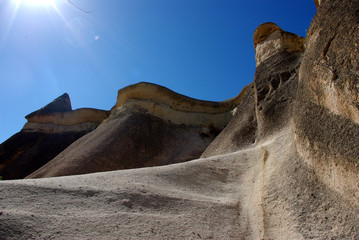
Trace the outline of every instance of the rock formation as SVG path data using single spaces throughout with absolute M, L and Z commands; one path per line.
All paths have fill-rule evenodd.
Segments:
M 261 25 L 255 30 L 254 37 L 254 42 L 256 53 L 258 58 L 254 81 L 241 103 L 237 108 L 235 115 L 229 124 L 203 153 L 202 157 L 206 157 L 234 152 L 244 148 L 256 145 L 259 140 L 263 140 L 270 137 L 275 133 L 281 130 L 289 122 L 292 115 L 293 105 L 296 95 L 299 67 L 303 54 L 304 44 L 298 36 L 293 34 L 287 33 L 282 30 L 274 23 L 266 23 Z M 278 44 L 267 43 L 273 41 L 273 36 L 277 36 L 278 33 L 291 36 L 298 39 L 295 43 L 295 47 L 286 48 L 286 38 L 277 38 Z M 272 47 L 272 50 L 268 50 L 269 54 L 260 52 L 268 47 Z
M 30 120 L 39 116 L 45 116 L 49 114 L 50 113 L 64 112 L 68 112 L 72 111 L 72 108 L 70 98 L 68 94 L 66 93 L 63 94 L 42 108 L 38 110 L 31 113 L 25 117 L 28 120 Z
M 108 117 L 108 111 L 92 109 L 84 109 L 72 110 L 70 99 L 68 94 L 64 94 L 44 107 L 26 116 L 27 122 L 21 131 L 0 145 L 0 175 L 4 179 L 17 179 L 25 177 L 39 168 L 48 162 L 65 149 L 76 140 L 95 129 L 104 119 Z
M 298 98 L 295 109 L 294 120 L 298 152 L 313 169 L 321 181 L 329 188 L 340 193 L 344 197 L 357 204 L 359 203 L 359 157 L 358 153 L 359 145 L 359 46 L 358 14 L 359 2 L 346 0 L 344 1 L 328 1 L 322 2 L 308 32 L 309 40 L 305 56 L 300 67 Z
M 27 132 L 40 131 L 50 133 L 60 132 L 79 131 L 91 131 L 97 127 L 102 121 L 108 117 L 109 111 L 95 109 L 89 108 L 84 108 L 73 110 L 72 111 L 70 99 L 67 93 L 66 93 L 61 96 L 50 103 L 44 107 L 30 114 L 25 117 L 28 121 L 25 125 L 22 130 Z
M 304 47 L 305 39 L 302 37 L 298 37 L 298 35 L 284 31 L 280 28 L 274 23 L 265 23 L 261 25 L 255 30 L 253 39 L 254 43 L 256 64 L 257 66 L 265 60 L 283 51 L 292 52 L 304 52 Z
M 116 104 L 113 108 L 108 119 L 95 130 L 77 141 L 43 167 L 31 174 L 28 178 L 48 177 L 69 175 L 134 168 L 164 165 L 186 161 L 198 158 L 217 135 L 227 124 L 232 117 L 232 110 L 241 102 L 246 89 L 241 92 L 237 97 L 221 103 L 197 100 L 176 93 L 166 88 L 151 83 L 139 83 L 119 90 Z
M 0 182 L 0 239 L 42 238 L 174 239 L 359 239 L 359 163 L 358 156 L 359 128 L 358 87 L 359 3 L 354 0 L 316 1 L 318 11 L 308 32 L 308 42 L 304 50 L 304 39 L 284 31 L 273 23 L 266 23 L 258 27 L 254 34 L 257 67 L 253 83 L 249 85 L 235 98 L 219 103 L 200 101 L 177 94 L 165 88 L 145 82 L 120 89 L 117 101 L 110 114 L 96 129 L 77 140 L 29 177 L 41 177 L 65 175 L 139 167 L 143 168 L 61 177 Z M 0 149 L 12 149 L 6 141 Z M 186 161 L 201 156 L 198 160 Z M 155 165 L 167 166 L 146 168 Z

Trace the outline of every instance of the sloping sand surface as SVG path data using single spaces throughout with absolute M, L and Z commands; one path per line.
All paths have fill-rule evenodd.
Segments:
M 262 182 L 262 161 L 264 154 L 263 148 L 261 146 L 231 154 L 188 162 L 169 166 L 109 172 L 84 175 L 33 180 L 4 181 L 0 183 L 1 193 L 0 209 L 2 213 L 1 217 L 0 238 L 23 235 L 23 238 L 39 237 L 62 238 L 119 238 L 123 239 L 132 238 L 208 238 L 241 238 L 251 233 L 256 240 L 260 237 L 261 221 L 261 213 L 260 209 L 247 212 L 248 207 L 255 205 L 260 197 L 260 190 Z M 254 194 L 250 196 L 244 195 L 245 192 Z M 246 213 L 247 217 L 240 216 L 242 212 Z
M 89 174 L 85 175 L 38 179 L 9 181 L 0 182 L 1 197 L 0 202 L 0 239 L 27 239 L 31 238 L 68 239 L 230 239 L 305 239 L 310 236 L 316 239 L 332 236 L 349 236 L 356 227 L 358 209 L 345 209 L 334 193 L 329 194 L 315 179 L 310 171 L 301 164 L 296 154 L 292 127 L 287 128 L 255 146 L 238 152 L 167 166 Z M 337 227 L 339 223 L 334 216 L 339 213 L 342 217 L 348 211 L 347 219 L 337 231 L 327 229 L 334 220 Z M 330 209 L 324 211 L 324 207 L 330 203 Z M 319 195 L 313 197 L 312 191 Z

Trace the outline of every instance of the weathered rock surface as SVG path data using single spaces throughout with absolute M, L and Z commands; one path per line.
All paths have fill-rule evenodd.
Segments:
M 20 132 L 16 134 L 0 145 L 0 175 L 4 180 L 24 178 L 48 162 L 72 143 L 79 138 L 95 129 L 104 119 L 108 117 L 108 111 L 92 109 L 86 109 L 72 110 L 69 96 L 65 93 L 44 107 L 26 116 L 28 121 Z
M 298 150 L 300 154 L 324 184 L 331 189 L 338 192 L 344 197 L 356 204 L 359 203 L 359 110 L 358 106 L 359 92 L 359 17 L 358 13 L 359 2 L 351 0 L 339 1 L 334 0 L 322 2 L 308 32 L 309 43 L 300 68 L 300 78 L 297 104 L 295 108 L 294 121 Z
M 234 103 L 235 99 L 230 100 L 216 110 L 215 104 L 179 97 L 180 101 L 176 109 L 175 95 L 164 88 L 150 85 L 150 89 L 159 90 L 161 96 L 154 97 L 155 93 L 146 94 L 146 84 L 127 88 L 111 113 L 110 117 L 95 130 L 81 138 L 56 157 L 62 156 L 53 167 L 48 167 L 47 172 L 57 168 L 63 160 L 65 165 L 72 165 L 66 171 L 93 164 L 98 159 L 107 166 L 106 158 L 114 158 L 107 154 L 115 152 L 130 157 L 147 155 L 146 159 L 161 159 L 153 156 L 162 156 L 165 162 L 178 150 L 174 139 L 180 139 L 180 155 L 187 149 L 193 149 L 193 143 L 200 143 L 200 138 L 212 138 L 209 131 L 230 122 L 204 152 L 201 159 L 166 166 L 135 169 L 62 177 L 0 182 L 0 238 L 44 238 L 169 239 L 359 239 L 359 206 L 358 202 L 359 186 L 358 152 L 359 128 L 356 108 L 358 96 L 358 17 L 359 2 L 354 0 L 322 0 L 308 34 L 309 41 L 304 54 L 300 46 L 293 51 L 273 45 L 269 55 L 257 62 L 254 82 L 243 90 L 233 112 L 225 106 Z M 263 34 L 268 37 L 256 43 L 256 50 L 281 29 Z M 139 133 L 129 127 L 139 123 Z M 118 140 L 120 135 L 129 143 Z M 124 149 L 133 148 L 127 154 Z M 190 111 L 192 105 L 197 111 Z M 131 151 L 141 149 L 142 153 Z M 165 144 L 158 142 L 164 138 Z M 91 158 L 91 163 L 83 160 Z
M 31 132 L 19 132 L 0 145 L 0 175 L 4 180 L 15 179 L 20 179 L 25 177 L 44 165 L 65 149 L 76 140 L 89 132 L 85 130 L 83 131 L 74 131 L 59 133 L 46 133 L 37 131 Z
M 197 158 L 209 144 L 216 134 L 211 132 L 211 130 L 200 127 L 191 127 L 173 124 L 166 122 L 161 119 L 148 114 L 140 113 L 133 109 L 129 109 L 119 113 L 115 118 L 111 118 L 106 122 L 101 125 L 95 130 L 78 140 L 47 164 L 29 176 L 28 178 L 50 177 L 98 172 L 151 166 L 165 165 L 173 163 L 186 161 Z
M 234 116 L 228 124 L 214 140 L 201 156 L 202 158 L 219 155 L 228 154 L 253 145 L 256 143 L 257 135 L 257 129 L 258 125 L 256 117 L 255 106 L 255 95 L 254 84 L 250 84 L 247 88 L 243 100 L 240 105 L 236 108 Z
M 275 24 L 273 23 L 264 23 L 258 27 L 255 31 L 254 35 L 255 57 L 257 66 L 267 59 L 283 51 L 292 52 L 304 52 L 304 47 L 305 39 L 295 34 L 284 31 Z
M 277 131 L 290 122 L 293 111 L 293 105 L 296 98 L 296 94 L 298 81 L 298 72 L 303 53 L 299 51 L 287 51 L 286 49 L 270 57 L 257 66 L 254 81 L 256 93 L 256 99 L 255 97 L 258 126 L 258 138 L 267 138 Z
M 30 114 L 25 117 L 28 121 L 31 121 L 32 118 L 36 116 L 42 115 L 46 115 L 50 113 L 67 112 L 68 112 L 72 110 L 71 102 L 68 94 L 66 93 L 64 93 L 64 94 L 54 100 L 53 101 L 42 108 Z
M 81 108 L 79 109 L 63 112 L 53 112 L 45 114 L 31 114 L 31 117 L 28 117 L 27 115 L 28 123 L 36 123 L 55 124 L 65 126 L 74 125 L 89 122 L 95 123 L 99 124 L 110 115 L 108 111 L 89 108 Z
M 204 101 L 188 97 L 177 93 L 167 88 L 154 84 L 144 82 L 132 85 L 119 90 L 116 104 L 113 108 L 120 108 L 124 103 L 130 99 L 146 100 L 150 100 L 160 104 L 163 104 L 169 107 L 178 111 L 185 112 L 216 114 L 229 112 L 239 105 L 243 97 L 243 93 L 233 98 L 220 102 Z
M 255 49 L 259 43 L 263 42 L 274 32 L 279 30 L 279 31 L 283 32 L 283 31 L 277 24 L 270 22 L 266 22 L 268 23 L 264 23 L 257 27 L 253 35 L 253 39 L 254 47 Z
M 206 157 L 225 154 L 256 145 L 258 141 L 262 141 L 267 138 L 271 138 L 272 135 L 289 123 L 292 116 L 293 104 L 296 96 L 299 68 L 303 54 L 302 47 L 298 46 L 297 52 L 293 50 L 289 51 L 286 48 L 276 49 L 276 54 L 267 58 L 262 60 L 257 67 L 255 74 L 254 82 L 237 108 L 234 116 L 227 126 L 211 144 L 201 156 Z M 279 27 L 272 23 L 267 23 L 257 28 L 254 35 L 254 41 L 258 48 L 262 43 L 257 39 L 261 39 L 260 35 L 271 36 L 271 31 L 278 31 Z
M 50 177 L 134 168 L 164 165 L 187 161 L 198 158 L 218 134 L 228 123 L 233 116 L 232 109 L 243 99 L 244 91 L 235 98 L 221 103 L 202 101 L 186 97 L 158 85 L 147 83 L 139 83 L 120 90 L 117 102 L 109 118 L 95 130 L 77 141 L 51 161 L 40 169 L 27 177 L 29 178 Z

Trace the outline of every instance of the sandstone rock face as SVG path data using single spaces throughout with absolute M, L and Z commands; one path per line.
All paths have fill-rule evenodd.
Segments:
M 194 99 L 174 92 L 167 88 L 158 85 L 145 82 L 142 82 L 137 84 L 131 85 L 119 90 L 116 104 L 113 108 L 118 108 L 122 106 L 128 99 L 149 100 L 154 101 L 154 102 L 166 105 L 176 110 L 184 112 L 206 113 L 213 114 L 224 113 L 232 110 L 239 105 L 243 97 L 243 93 L 241 93 L 237 96 L 231 99 L 226 100 L 221 102 L 217 102 L 205 101 Z
M 89 108 L 80 108 L 80 109 L 63 112 L 53 112 L 45 114 L 32 114 L 31 113 L 32 117 L 28 117 L 28 122 L 35 123 L 48 123 L 67 126 L 70 125 L 74 125 L 86 122 L 100 123 L 109 116 L 109 112 L 107 111 Z
M 358 26 L 359 18 L 358 14 L 359 2 L 352 0 L 338 1 L 330 0 L 322 2 L 308 32 L 309 41 L 305 55 L 300 68 L 300 76 L 298 98 L 294 116 L 299 153 L 313 169 L 325 185 L 357 204 L 359 200 L 359 163 L 358 158 L 359 140 L 359 111 L 358 107 L 359 91 L 358 83 L 359 77 L 359 31 Z
M 65 93 L 44 107 L 30 114 L 25 117 L 28 121 L 23 128 L 22 131 L 29 132 L 34 132 L 57 133 L 63 132 L 84 131 L 91 131 L 97 127 L 101 122 L 109 116 L 109 111 L 95 109 L 89 108 L 83 108 L 75 110 L 72 110 L 69 95 Z
M 289 124 L 292 116 L 293 106 L 296 96 L 299 68 L 303 54 L 299 51 L 288 52 L 284 47 L 283 49 L 276 49 L 277 53 L 263 60 L 256 68 L 254 83 L 246 93 L 244 99 L 236 109 L 236 113 L 229 124 L 203 153 L 202 157 L 206 157 L 234 152 L 247 147 L 253 146 L 257 143 L 263 141 L 282 129 L 285 126 Z M 259 27 L 254 34 L 254 38 L 258 37 L 258 31 Z
M 28 121 L 23 128 L 22 131 L 30 132 L 39 131 L 49 133 L 54 133 L 67 132 L 92 130 L 96 128 L 99 124 L 109 116 L 109 111 L 87 108 L 80 108 L 82 109 L 73 110 L 65 112 L 55 112 L 44 114 L 37 114 L 28 119 Z
M 293 106 L 296 96 L 299 68 L 303 53 L 299 52 L 289 52 L 284 50 L 270 57 L 257 66 L 254 79 L 256 94 L 255 100 L 256 104 L 256 110 L 258 125 L 258 137 L 262 138 L 271 137 L 272 134 L 281 129 L 290 122 L 293 110 Z
M 274 32 L 278 30 L 280 31 L 284 31 L 276 24 L 271 22 L 266 22 L 268 23 L 264 23 L 257 27 L 253 35 L 253 38 L 254 48 L 256 48 L 258 44 L 264 41 Z
M 183 125 L 172 124 L 152 115 L 138 112 L 138 109 L 127 109 L 119 112 L 92 132 L 81 138 L 52 160 L 47 164 L 32 174 L 27 178 L 51 177 L 117 170 L 144 167 L 163 165 L 179 162 L 187 161 L 193 159 L 198 158 L 216 135 L 216 131 L 197 126 L 190 127 Z
M 283 51 L 292 52 L 304 52 L 304 47 L 305 39 L 297 35 L 292 33 L 286 32 L 279 28 L 276 24 L 272 23 L 264 23 L 258 27 L 255 31 L 254 36 L 254 43 L 256 55 L 255 56 L 257 67 L 261 63 L 268 58 L 277 54 Z
M 28 173 L 30 178 L 48 177 L 79 174 L 151 166 L 164 165 L 191 160 L 199 157 L 210 143 L 232 118 L 234 109 L 243 99 L 246 88 L 236 97 L 222 102 L 212 102 L 193 99 L 176 93 L 166 88 L 151 83 L 139 83 L 120 90 L 116 104 L 113 108 L 109 118 L 109 111 L 85 108 L 74 110 L 57 107 L 61 102 L 68 102 L 67 106 L 71 106 L 68 95 L 64 95 L 45 107 L 27 116 L 28 121 L 20 133 L 21 136 L 13 139 L 22 139 L 26 136 L 44 136 L 50 138 L 56 135 L 60 142 L 63 136 L 82 136 L 92 131 L 93 133 L 80 139 L 68 148 L 44 145 L 51 150 L 51 155 L 40 158 L 30 148 L 25 151 L 23 145 L 30 146 L 38 140 L 33 137 L 27 142 L 23 140 L 14 140 L 18 149 L 14 148 L 14 152 L 11 156 L 5 153 L 3 162 L 7 163 L 3 175 L 7 180 L 9 175 L 7 171 L 12 173 L 21 165 L 32 165 L 16 177 L 24 177 L 24 173 Z M 63 139 L 64 145 L 59 144 L 59 146 L 67 146 L 79 137 L 68 140 Z M 7 151 L 9 144 L 4 144 L 4 153 Z M 37 147 L 36 152 L 41 153 L 41 147 Z M 22 142 L 17 146 L 16 141 Z M 50 160 L 49 164 L 42 166 Z M 37 163 L 35 159 L 40 159 Z M 24 153 L 33 153 L 30 155 Z M 30 170 L 35 172 L 31 174 Z
M 243 100 L 245 89 L 237 97 L 220 103 L 196 100 L 176 93 L 166 88 L 151 83 L 139 83 L 120 90 L 117 102 L 111 113 L 110 117 L 95 130 L 91 133 L 77 141 L 50 162 L 37 171 L 27 177 L 29 178 L 50 177 L 134 168 L 164 165 L 186 161 L 198 158 L 218 134 L 228 123 L 233 115 L 232 109 Z
M 219 155 L 231 153 L 250 146 L 255 144 L 257 139 L 257 131 L 258 125 L 256 117 L 255 102 L 255 95 L 254 84 L 251 84 L 247 89 L 243 100 L 237 108 L 236 108 L 234 116 L 228 124 L 214 140 L 211 144 L 202 155 L 202 158 Z
M 84 109 L 72 110 L 69 96 L 65 93 L 44 107 L 26 116 L 28 120 L 22 130 L 0 145 L 0 176 L 6 180 L 23 178 L 30 174 L 41 167 L 52 159 L 76 140 L 95 129 L 109 115 L 108 111 L 93 109 Z

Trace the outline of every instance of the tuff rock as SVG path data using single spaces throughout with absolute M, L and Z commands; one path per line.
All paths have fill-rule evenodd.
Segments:
M 0 175 L 4 180 L 13 179 L 19 179 L 25 177 L 39 168 L 48 162 L 65 149 L 76 140 L 95 129 L 104 119 L 108 117 L 108 111 L 92 109 L 84 109 L 72 110 L 69 94 L 65 93 L 44 107 L 26 116 L 28 121 L 20 132 L 16 134 L 0 145 Z
M 97 126 L 59 153 L 55 151 L 49 163 L 34 168 L 28 178 L 41 178 L 0 182 L 1 197 L 0 206 L 0 238 L 9 239 L 46 238 L 169 239 L 359 239 L 359 168 L 358 151 L 359 147 L 358 68 L 359 54 L 358 2 L 354 0 L 315 1 L 318 10 L 309 29 L 305 49 L 303 38 L 283 30 L 274 23 L 263 23 L 255 30 L 253 38 L 256 55 L 256 70 L 253 83 L 245 87 L 238 96 L 223 102 L 200 101 L 176 93 L 166 88 L 148 83 L 139 83 L 119 90 L 116 103 L 109 113 L 98 110 L 83 110 L 90 115 L 74 114 L 71 109 L 34 114 L 28 124 L 53 124 L 65 128 L 93 121 Z M 11 140 L 16 135 L 0 145 L 1 166 L 14 162 L 35 165 L 37 159 L 25 157 L 28 153 L 38 154 L 32 139 Z M 28 127 L 18 134 L 49 134 L 48 130 L 34 125 L 30 132 Z M 52 143 L 47 141 L 48 146 L 40 149 L 51 151 Z
M 232 110 L 242 101 L 245 90 L 236 97 L 225 102 L 217 102 L 201 101 L 181 95 L 161 86 L 143 82 L 119 90 L 116 104 L 113 108 L 108 119 L 92 132 L 77 141 L 45 165 L 27 177 L 29 178 L 50 177 L 134 168 L 173 164 L 198 158 L 218 134 L 227 124 L 233 116 Z
M 253 40 L 254 40 L 255 54 L 256 64 L 257 66 L 265 60 L 283 51 L 292 52 L 304 52 L 304 48 L 305 38 L 299 36 L 295 34 L 284 31 L 280 28 L 274 23 L 267 22 L 261 25 L 255 30 Z

